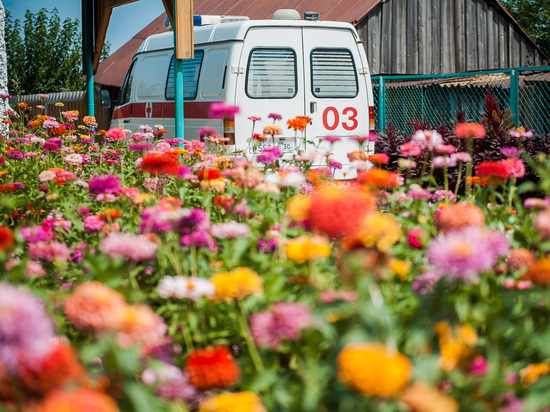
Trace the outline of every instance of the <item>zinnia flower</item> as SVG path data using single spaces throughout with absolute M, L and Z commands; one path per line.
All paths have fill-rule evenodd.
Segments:
M 199 412 L 267 412 L 260 399 L 255 393 L 247 391 L 234 393 L 224 392 L 213 397 L 204 402 L 199 409 Z
M 144 156 L 141 165 L 141 169 L 152 174 L 156 176 L 163 174 L 173 175 L 177 176 L 182 166 L 178 161 L 176 157 L 169 153 L 149 153 Z
M 314 192 L 311 196 L 311 205 L 307 214 L 307 222 L 313 229 L 332 237 L 341 237 L 359 230 L 360 222 L 372 209 L 373 205 L 372 199 L 366 191 L 358 187 L 325 187 Z
M 1 225 L 0 226 L 0 252 L 9 249 L 13 246 L 13 242 L 14 238 L 13 233 L 8 227 Z
M 161 297 L 165 299 L 173 297 L 179 299 L 188 299 L 196 301 L 205 296 L 213 296 L 215 291 L 215 287 L 213 283 L 207 279 L 195 277 L 173 276 L 166 276 L 160 280 L 157 288 L 157 292 Z
M 117 193 L 120 188 L 120 180 L 118 177 L 108 174 L 105 175 L 97 176 L 92 179 L 89 183 L 88 189 L 91 194 L 96 195 L 112 193 Z
M 43 305 L 33 294 L 25 290 L 4 282 L 0 282 L 0 364 L 4 366 L 10 374 L 17 373 L 19 363 L 31 364 L 49 352 L 51 345 L 51 339 L 54 335 L 54 326 Z
M 459 406 L 458 402 L 446 394 L 434 387 L 424 382 L 414 382 L 407 388 L 405 390 L 400 398 L 404 402 L 415 412 L 459 412 Z
M 108 130 L 107 130 L 106 134 L 109 140 L 117 141 L 121 140 L 126 139 L 127 135 L 123 128 L 119 127 L 115 127 Z
M 527 280 L 539 285 L 547 286 L 550 282 L 550 258 L 544 257 L 534 263 L 530 264 L 527 271 L 522 278 L 523 280 Z
M 489 178 L 486 184 L 497 184 L 506 179 L 510 178 L 510 172 L 508 167 L 506 163 L 493 161 L 484 161 L 477 165 L 475 171 L 476 176 L 485 177 Z
M 428 257 L 430 262 L 438 271 L 454 280 L 461 278 L 467 283 L 472 283 L 476 281 L 476 276 L 492 268 L 499 256 L 503 255 L 508 251 L 509 245 L 504 235 L 497 231 L 491 231 L 476 226 L 472 226 L 459 230 L 452 231 L 435 239 L 430 245 L 428 251 Z
M 92 412 L 119 412 L 119 408 L 113 399 L 101 392 L 94 390 L 85 388 L 81 388 L 70 392 L 58 391 L 52 392 L 44 401 L 41 405 L 40 412 L 82 412 L 87 411 Z
M 399 173 L 400 172 L 390 172 L 386 170 L 374 167 L 358 174 L 357 181 L 358 183 L 363 184 L 371 188 L 376 189 L 387 189 L 397 187 L 401 185 L 403 179 Z
M 358 231 L 350 237 L 355 241 L 358 241 L 362 243 L 364 247 L 371 248 L 375 247 L 381 252 L 387 252 L 389 248 L 399 241 L 402 235 L 402 232 L 399 224 L 392 215 L 376 211 L 373 212 L 365 216 L 360 223 Z
M 255 294 L 257 295 L 263 293 L 263 282 L 256 272 L 246 267 L 240 267 L 228 272 L 220 272 L 212 276 L 210 280 L 215 286 L 215 291 L 214 300 L 221 301 L 230 301 L 234 299 L 242 299 L 250 295 Z
M 225 222 L 213 224 L 211 229 L 213 237 L 220 239 L 230 239 L 247 237 L 251 235 L 251 230 L 248 224 L 244 223 L 240 223 L 235 221 L 229 221 Z
M 443 139 L 441 135 L 435 130 L 427 131 L 429 130 L 418 130 L 412 137 L 411 142 L 423 149 L 430 151 L 436 150 L 439 146 L 443 144 Z
M 398 352 L 389 350 L 386 346 L 380 343 L 362 343 L 358 344 L 349 344 L 344 347 L 337 358 L 338 376 L 342 381 L 353 389 L 367 396 L 393 397 L 403 390 L 410 380 L 412 373 L 412 365 L 407 357 Z
M 471 122 L 464 123 L 460 123 L 456 125 L 454 130 L 455 132 L 455 136 L 460 139 L 465 139 L 469 137 L 476 139 L 480 139 L 486 137 L 486 131 L 484 126 L 480 124 Z
M 110 256 L 114 259 L 121 258 L 131 259 L 136 261 L 151 260 L 155 258 L 158 245 L 152 241 L 145 235 L 136 235 L 129 233 L 112 233 L 100 240 L 99 247 L 100 251 Z
M 526 385 L 531 385 L 535 383 L 539 378 L 539 377 L 547 375 L 550 371 L 550 364 L 546 363 L 532 363 L 523 368 L 519 371 L 519 375 L 522 383 Z
M 480 227 L 484 226 L 485 218 L 483 211 L 478 207 L 472 204 L 466 202 L 462 202 L 449 206 L 445 206 L 437 210 L 434 216 L 434 222 L 437 228 L 442 232 L 459 229 L 469 226 L 476 226 Z
M 101 331 L 114 329 L 122 311 L 127 305 L 123 296 L 119 293 L 99 282 L 94 281 L 84 283 L 76 287 L 74 291 L 66 298 L 64 305 L 65 316 L 79 329 L 88 329 L 94 331 Z
M 284 340 L 296 341 L 300 338 L 302 330 L 311 327 L 313 320 L 311 310 L 307 305 L 297 302 L 276 302 L 270 309 L 251 315 L 250 319 L 251 327 L 250 325 L 251 332 L 258 346 L 276 348 Z
M 229 105 L 223 102 L 217 102 L 211 104 L 209 110 L 209 117 L 215 119 L 221 119 L 226 118 L 233 119 L 237 113 L 238 114 L 240 110 L 238 106 Z
M 283 155 L 282 150 L 277 146 L 264 146 L 261 153 L 257 156 L 257 161 L 264 164 L 268 164 L 273 163 Z
M 328 241 L 324 236 L 312 236 L 304 235 L 290 240 L 285 246 L 286 255 L 289 259 L 299 263 L 303 263 L 307 261 L 320 259 L 328 257 L 332 251 Z
M 196 350 L 188 355 L 185 371 L 188 373 L 190 382 L 199 389 L 224 388 L 237 382 L 240 378 L 240 368 L 231 354 L 225 346 L 218 346 L 216 347 Z
M 153 346 L 162 343 L 167 329 L 163 319 L 158 315 L 148 306 L 144 304 L 137 304 L 126 306 L 122 309 L 115 325 L 116 333 L 115 339 L 117 344 L 124 348 L 129 348 L 136 345 L 148 345 Z

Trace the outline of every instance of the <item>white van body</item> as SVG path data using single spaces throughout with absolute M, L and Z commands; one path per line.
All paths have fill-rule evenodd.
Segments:
M 306 130 L 307 140 L 318 142 L 325 136 L 338 136 L 342 140 L 331 145 L 327 142 L 321 142 L 321 149 L 332 149 L 334 159 L 345 165 L 349 164 L 346 154 L 360 147 L 350 136 L 367 136 L 374 127 L 374 104 L 369 70 L 364 48 L 354 27 L 348 23 L 298 20 L 247 20 L 194 27 L 195 59 L 184 60 L 184 139 L 199 139 L 199 129 L 206 127 L 218 129 L 218 135 L 234 136 L 234 150 L 245 150 L 250 154 L 261 152 L 261 144 L 255 148 L 251 140 L 253 123 L 248 116 L 259 116 L 262 120 L 255 123 L 254 133 L 262 133 L 265 126 L 274 124 L 268 115 L 274 113 L 282 116 L 282 121 L 275 123 L 283 128 L 283 135 L 268 140 L 265 144 L 277 144 L 287 153 L 296 153 L 303 148 L 301 133 L 287 128 L 286 121 L 297 116 L 308 116 L 313 120 Z M 134 130 L 140 125 L 164 125 L 168 138 L 175 137 L 174 73 L 173 31 L 148 37 L 136 54 L 123 85 L 111 125 Z M 232 125 L 219 120 L 208 118 L 209 107 L 214 102 L 223 102 L 241 108 Z M 315 148 L 310 144 L 306 148 L 309 152 Z

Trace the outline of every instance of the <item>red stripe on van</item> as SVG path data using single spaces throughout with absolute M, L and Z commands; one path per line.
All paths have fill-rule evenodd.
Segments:
M 210 105 L 215 102 L 184 102 L 184 114 L 185 118 L 203 119 L 207 119 L 209 118 L 208 114 Z M 175 102 L 168 102 L 163 104 L 163 118 L 175 118 Z
M 136 103 L 130 104 L 117 108 L 113 114 L 113 119 L 136 117 L 143 118 L 149 117 L 158 118 L 175 118 L 175 102 L 154 102 L 147 107 L 148 103 Z M 209 107 L 213 102 L 184 102 L 184 115 L 187 118 L 202 119 L 208 119 Z
M 131 103 L 126 105 L 118 108 L 114 111 L 113 115 L 113 119 L 126 118 L 132 117 L 131 116 Z

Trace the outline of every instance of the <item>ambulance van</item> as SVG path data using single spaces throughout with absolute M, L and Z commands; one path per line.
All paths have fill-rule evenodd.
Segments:
M 311 152 L 320 141 L 320 148 L 331 149 L 336 160 L 344 164 L 349 163 L 346 154 L 358 148 L 357 142 L 349 137 L 367 136 L 374 127 L 374 105 L 369 69 L 364 48 L 354 27 L 348 23 L 301 19 L 295 10 L 278 10 L 272 20 L 245 20 L 203 25 L 194 28 L 194 59 L 183 60 L 184 80 L 184 139 L 200 139 L 199 130 L 208 127 L 216 129 L 219 136 L 227 136 L 234 150 L 245 150 L 250 154 L 261 152 L 263 145 L 277 144 L 285 154 L 296 153 L 304 149 L 302 133 L 287 128 L 286 120 L 306 115 L 311 121 L 306 130 L 306 140 L 316 142 L 304 148 Z M 136 53 L 121 90 L 111 125 L 134 130 L 140 125 L 162 125 L 167 131 L 167 138 L 175 137 L 175 93 L 173 31 L 147 37 Z M 241 108 L 233 120 L 209 119 L 209 106 L 215 102 L 221 102 Z M 271 137 L 262 145 L 251 141 L 252 133 L 262 133 L 265 126 L 273 124 L 272 114 L 280 115 L 282 120 L 275 123 L 283 128 L 283 134 Z M 327 136 L 338 136 L 341 140 L 332 144 L 322 139 Z M 253 123 L 251 116 L 262 119 Z

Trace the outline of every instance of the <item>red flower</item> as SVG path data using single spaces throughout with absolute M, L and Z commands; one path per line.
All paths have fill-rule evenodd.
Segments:
M 389 162 L 389 158 L 387 154 L 381 153 L 376 153 L 368 157 L 368 160 L 373 163 L 380 164 L 386 164 Z
M 508 179 L 510 176 L 510 172 L 509 167 L 506 163 L 499 161 L 500 162 L 492 161 L 486 161 L 477 165 L 475 172 L 476 176 L 484 177 L 488 178 L 487 180 L 487 184 L 497 184 L 504 180 Z
M 240 368 L 227 348 L 222 346 L 212 348 L 200 349 L 193 352 L 188 356 L 186 368 L 191 383 L 199 389 L 224 388 L 238 381 L 240 377 Z
M 0 251 L 3 251 L 10 248 L 13 244 L 13 242 L 14 238 L 13 233 L 9 228 L 4 226 L 0 226 Z
M 205 180 L 211 180 L 220 179 L 222 176 L 220 170 L 216 169 L 204 169 L 199 172 L 198 176 L 200 181 Z
M 156 176 L 162 174 L 177 175 L 181 168 L 181 164 L 174 157 L 169 154 L 164 153 L 160 154 L 148 154 L 144 156 L 143 161 L 141 168 L 143 171 L 147 171 Z

